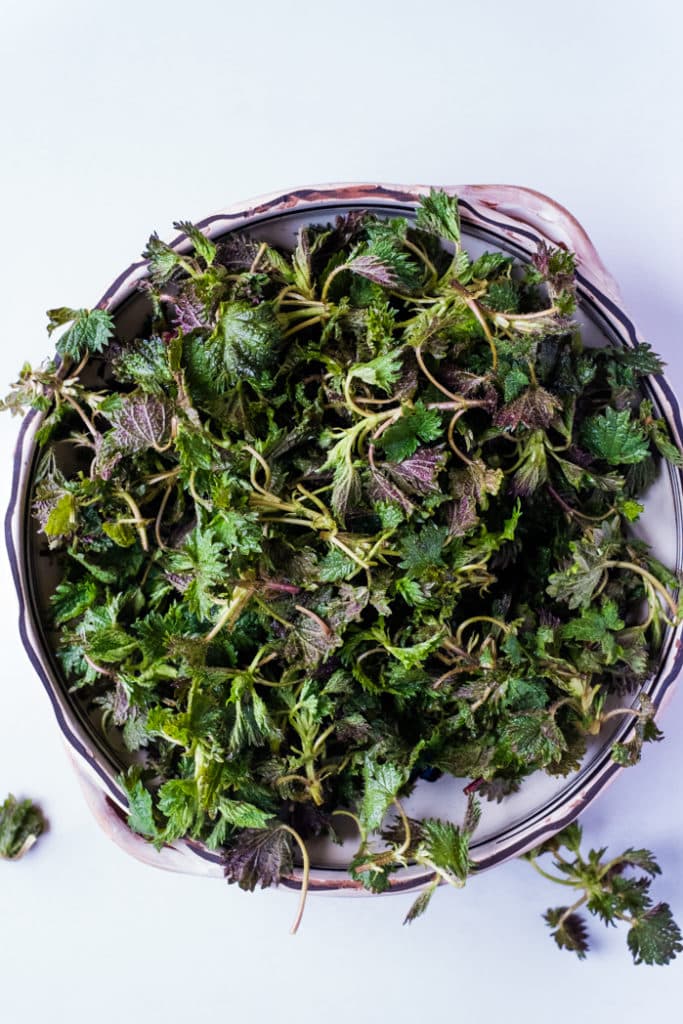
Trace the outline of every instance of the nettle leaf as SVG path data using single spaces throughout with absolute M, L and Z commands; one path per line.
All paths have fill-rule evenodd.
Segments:
M 230 883 L 237 883 L 242 890 L 253 891 L 258 884 L 263 888 L 278 884 L 283 875 L 290 874 L 293 869 L 292 840 L 289 833 L 277 825 L 261 829 L 246 828 L 230 844 L 224 854 L 223 863 L 226 880 Z
M 633 420 L 628 409 L 619 411 L 608 407 L 603 414 L 594 416 L 585 421 L 582 430 L 582 441 L 589 451 L 613 465 L 640 463 L 649 456 L 649 446 L 641 426 Z
M 567 914 L 568 907 L 559 907 L 547 910 L 543 917 L 547 924 L 554 929 L 551 934 L 559 948 L 575 952 L 579 959 L 585 959 L 586 955 L 589 950 L 588 933 L 584 918 L 580 914 L 574 913 Z
M 400 352 L 395 351 L 381 354 L 366 363 L 358 363 L 351 366 L 348 375 L 349 379 L 357 379 L 376 387 L 388 394 L 401 375 L 402 369 L 402 357 Z
M 10 794 L 0 806 L 0 859 L 18 860 L 33 846 L 46 827 L 45 819 L 38 807 L 33 804 L 31 800 L 18 801 Z
M 665 421 L 655 417 L 652 402 L 645 399 L 640 405 L 639 416 L 639 422 L 650 441 L 664 458 L 673 465 L 681 467 L 683 463 L 683 454 L 673 442 L 669 430 Z
M 194 249 L 195 255 L 201 257 L 208 266 L 212 265 L 216 256 L 216 245 L 195 225 L 188 221 L 177 221 L 172 225 L 175 229 L 186 234 L 192 243 Z
M 222 798 L 219 803 L 219 809 L 221 817 L 230 824 L 238 828 L 265 828 L 272 817 L 272 813 L 263 810 L 252 804 L 245 801 Z
M 616 361 L 621 365 L 640 375 L 658 375 L 662 373 L 665 365 L 659 356 L 654 352 L 649 344 L 644 342 L 640 342 L 630 347 L 622 346 L 601 350 L 601 354 Z
M 121 661 L 138 648 L 138 640 L 129 634 L 121 626 L 109 625 L 96 630 L 88 635 L 86 643 L 88 652 L 93 661 L 97 663 L 103 662 L 107 664 Z
M 118 349 L 110 356 L 112 369 L 118 379 L 124 383 L 133 383 L 146 392 L 157 395 L 163 395 L 166 388 L 170 387 L 174 380 L 170 365 L 168 348 L 160 337 L 152 336 L 151 338 L 137 339 L 132 345 Z
M 400 419 L 385 431 L 378 440 L 378 444 L 383 448 L 389 461 L 393 463 L 399 463 L 413 455 L 417 450 L 421 442 L 428 443 L 438 439 L 443 433 L 440 411 L 426 409 L 422 402 L 417 401 L 412 409 L 405 409 Z
M 265 302 L 255 306 L 245 302 L 227 302 L 220 305 L 217 317 L 217 325 L 214 337 L 222 343 L 222 357 L 229 380 L 234 384 L 242 380 L 250 381 L 260 388 L 272 387 L 282 342 L 282 332 L 277 318 L 271 305 Z
M 151 794 L 146 788 L 141 780 L 139 768 L 131 768 L 125 775 L 119 776 L 118 781 L 124 790 L 128 800 L 128 824 L 131 829 L 139 834 L 152 839 L 158 838 L 159 831 L 154 818 Z
M 89 608 L 96 603 L 99 591 L 96 581 L 85 579 L 77 582 L 60 581 L 51 597 L 51 603 L 56 624 L 60 625 L 79 617 Z
M 176 270 L 184 266 L 183 256 L 175 250 L 172 246 L 160 239 L 158 232 L 153 232 L 150 236 L 146 246 L 142 253 L 142 258 L 149 261 L 150 276 L 157 284 L 164 284 L 171 278 Z
M 591 644 L 599 644 L 608 664 L 615 660 L 617 653 L 617 642 L 614 635 L 624 628 L 625 624 L 619 616 L 617 606 L 614 601 L 608 600 L 602 603 L 601 610 L 594 607 L 583 610 L 581 616 L 574 619 L 562 626 L 560 634 L 563 638 L 581 641 Z
M 486 278 L 506 267 L 511 266 L 512 259 L 502 253 L 494 252 L 492 253 L 486 252 L 476 259 L 471 267 L 471 274 L 472 278 L 479 280 Z
M 360 474 L 353 463 L 345 459 L 337 463 L 334 475 L 330 503 L 335 514 L 341 524 L 345 525 L 347 513 L 360 503 L 361 497 L 361 485 Z
M 447 459 L 447 453 L 441 448 L 420 448 L 409 458 L 399 463 L 385 463 L 382 468 L 401 488 L 410 494 L 423 495 L 430 493 L 439 493 L 440 489 L 438 482 L 439 474 L 445 466 Z
M 627 943 L 635 964 L 665 965 L 671 962 L 679 952 L 683 952 L 683 937 L 667 903 L 658 903 L 633 924 L 627 935 Z
M 547 592 L 550 596 L 567 603 L 570 609 L 575 609 L 583 606 L 587 606 L 602 579 L 604 571 L 602 563 L 591 558 L 582 550 L 575 547 L 572 561 L 566 569 L 553 573 L 549 577 Z
M 204 618 L 208 617 L 214 605 L 214 595 L 222 592 L 227 570 L 223 545 L 218 541 L 214 530 L 197 526 L 188 536 L 181 549 L 168 555 L 167 560 L 168 571 L 184 580 L 183 591 L 190 610 Z
M 443 549 L 448 537 L 448 529 L 430 522 L 417 532 L 405 534 L 401 543 L 401 552 L 403 556 L 399 566 L 412 576 L 418 577 L 431 567 L 436 567 L 444 564 Z
M 644 693 L 640 693 L 639 698 L 640 711 L 635 721 L 632 739 L 626 742 L 619 742 L 612 745 L 611 756 L 615 762 L 625 767 L 637 764 L 640 760 L 644 743 L 649 742 L 660 742 L 663 738 L 663 734 L 656 724 L 654 719 L 656 708 L 651 699 Z
M 421 196 L 417 210 L 416 224 L 419 229 L 448 240 L 459 246 L 461 236 L 460 221 L 457 196 L 452 196 L 432 188 L 428 196 Z M 479 267 L 479 276 L 486 276 L 494 269 L 490 262 L 485 273 L 480 273 L 486 267 L 482 257 Z
M 506 374 L 504 378 L 504 399 L 506 403 L 510 403 L 520 395 L 530 384 L 529 378 L 525 372 L 517 366 L 513 366 Z
M 548 479 L 548 466 L 546 452 L 546 437 L 543 431 L 539 430 L 533 432 L 525 442 L 520 460 L 520 464 L 513 476 L 513 493 L 520 496 L 526 497 L 537 491 Z
M 119 407 L 106 415 L 112 426 L 112 432 L 107 435 L 107 443 L 112 445 L 118 453 L 132 454 L 151 448 L 158 450 L 166 447 L 169 441 L 172 427 L 172 408 L 170 403 L 150 394 L 140 393 L 122 397 Z
M 409 772 L 407 767 L 388 762 L 381 763 L 368 753 L 363 760 L 363 795 L 359 815 L 364 828 L 369 832 L 378 830 L 388 809 L 407 780 Z
M 86 353 L 98 353 L 103 351 L 114 333 L 114 322 L 111 314 L 101 309 L 73 309 L 61 307 L 47 311 L 49 321 L 47 334 L 51 335 L 55 329 L 66 324 L 72 325 L 58 338 L 56 348 L 60 355 L 70 357 L 75 360 L 80 360 Z
M 230 705 L 234 711 L 234 718 L 230 730 L 228 744 L 231 751 L 236 753 L 248 747 L 258 747 L 280 739 L 280 732 L 274 723 L 263 698 L 256 692 L 253 681 L 248 674 L 237 675 L 233 680 L 229 699 L 226 703 Z
M 495 425 L 505 429 L 514 430 L 521 424 L 533 430 L 543 429 L 549 426 L 555 416 L 562 409 L 562 404 L 559 399 L 541 387 L 531 387 L 523 392 L 511 402 L 500 409 L 496 414 L 494 421 Z
M 403 924 L 409 924 L 426 912 L 426 910 L 437 887 L 437 883 L 431 883 L 419 894 L 409 909 L 404 920 Z
M 43 528 L 44 533 L 50 538 L 56 538 L 70 535 L 74 530 L 78 522 L 78 501 L 76 495 L 67 491 L 58 498 L 47 516 Z
M 559 761 L 567 747 L 566 740 L 551 714 L 542 710 L 537 710 L 518 715 L 511 716 L 503 731 L 503 737 L 509 744 L 512 751 L 525 761 L 543 766 Z
M 450 822 L 427 818 L 420 821 L 423 837 L 418 850 L 418 857 L 425 860 L 442 874 L 457 883 L 464 883 L 473 868 L 473 863 L 469 854 L 471 831 L 459 827 Z
M 325 661 L 334 650 L 342 645 L 343 641 L 341 637 L 331 629 L 329 625 L 313 613 L 309 614 L 300 613 L 295 621 L 293 629 L 289 632 L 285 645 L 285 655 L 290 658 L 299 657 L 304 666 L 312 668 Z
M 358 564 L 346 555 L 337 547 L 332 547 L 320 563 L 320 579 L 324 582 L 336 582 L 342 580 L 347 580 L 358 572 L 359 568 Z

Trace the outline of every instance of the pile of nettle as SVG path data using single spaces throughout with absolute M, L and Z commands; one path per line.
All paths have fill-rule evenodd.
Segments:
M 63 553 L 63 578 L 52 599 L 61 659 L 68 684 L 101 708 L 103 730 L 118 730 L 137 764 L 124 775 L 132 826 L 159 846 L 187 836 L 224 851 L 226 876 L 248 889 L 290 872 L 297 849 L 307 871 L 306 838 L 333 835 L 341 814 L 354 818 L 362 839 L 349 873 L 373 891 L 386 889 L 392 872 L 412 861 L 429 867 L 434 879 L 408 916 L 421 912 L 439 881 L 461 885 L 471 868 L 469 842 L 480 812 L 475 794 L 502 800 L 535 770 L 561 776 L 577 768 L 586 743 L 611 717 L 632 716 L 635 736 L 612 749 L 620 765 L 637 762 L 643 741 L 660 738 L 647 695 L 628 709 L 606 710 L 610 697 L 638 691 L 655 665 L 664 625 L 677 617 L 675 579 L 628 530 L 643 509 L 637 498 L 655 477 L 659 455 L 679 465 L 681 458 L 639 384 L 662 366 L 647 345 L 586 349 L 573 322 L 575 261 L 571 253 L 542 246 L 526 267 L 495 251 L 472 261 L 462 247 L 456 199 L 434 191 L 419 204 L 415 225 L 357 210 L 329 225 L 302 229 L 292 254 L 235 233 L 214 244 L 191 224 L 177 224 L 194 246 L 183 256 L 154 235 L 149 241 L 148 322 L 135 342 L 117 339 L 115 318 L 103 310 L 51 310 L 49 331 L 68 324 L 56 343 L 60 359 L 24 370 L 5 406 L 44 411 L 39 437 L 44 453 L 35 482 L 34 513 L 50 545 Z M 639 850 L 607 864 L 581 863 L 569 879 L 586 892 L 580 902 L 607 919 L 629 918 L 635 956 L 664 961 L 682 947 L 667 906 L 652 907 L 645 884 L 622 873 L 629 864 L 653 873 L 652 857 Z M 400 802 L 424 772 L 473 779 L 465 822 L 408 819 Z M 585 935 L 572 907 L 549 916 L 560 943 L 584 953 Z M 62 453 L 72 445 L 81 471 L 64 475 Z

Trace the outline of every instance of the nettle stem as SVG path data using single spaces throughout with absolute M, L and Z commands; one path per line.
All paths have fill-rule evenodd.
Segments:
M 290 934 L 296 934 L 302 919 L 308 891 L 310 874 L 310 859 L 306 846 L 298 832 L 287 824 L 282 824 L 278 827 L 291 835 L 297 844 L 300 850 L 302 859 L 302 872 L 300 898 L 297 913 L 294 921 L 290 930 Z
M 86 427 L 94 441 L 98 440 L 99 434 L 91 419 L 86 414 L 78 402 L 75 401 L 65 390 L 59 392 L 59 397 L 67 403 L 78 415 Z
M 573 882 L 566 880 L 547 872 L 542 868 L 540 866 L 535 858 L 528 858 L 528 861 L 539 874 L 548 880 L 558 884 L 570 887 L 574 886 Z
M 451 400 L 459 405 L 464 405 L 465 401 L 463 397 L 452 392 L 437 379 L 426 366 L 422 352 L 422 348 L 419 344 L 414 350 L 416 360 L 421 371 L 434 387 Z
M 247 588 L 239 585 L 234 588 L 232 597 L 212 629 L 205 637 L 207 643 L 211 642 L 223 628 L 236 622 L 250 600 L 254 592 L 252 587 Z
M 136 527 L 142 548 L 145 552 L 149 552 L 149 544 L 146 532 L 146 525 L 147 521 L 143 518 L 139 508 L 132 496 L 126 490 L 120 489 L 115 491 L 115 495 L 125 501 L 133 514 Z
M 672 614 L 675 622 L 678 619 L 679 611 L 678 607 L 667 590 L 653 574 L 635 563 L 615 560 L 608 560 L 603 563 L 605 568 L 619 568 L 627 571 L 631 571 L 639 575 L 651 585 L 656 592 L 660 595 L 667 605 Z
M 496 626 L 502 630 L 508 635 L 511 631 L 511 627 L 503 621 L 494 617 L 483 615 L 471 617 L 460 624 L 455 635 L 455 641 L 456 645 L 460 646 L 462 642 L 462 635 L 465 629 L 471 625 L 478 622 L 487 622 Z
M 406 238 L 403 241 L 403 245 L 417 256 L 422 262 L 429 273 L 429 277 L 425 287 L 428 288 L 438 280 L 438 271 L 423 249 L 419 246 Z

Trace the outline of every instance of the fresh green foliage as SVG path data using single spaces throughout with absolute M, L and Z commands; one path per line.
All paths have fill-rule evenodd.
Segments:
M 650 850 L 628 848 L 622 855 L 607 859 L 605 849 L 591 850 L 585 857 L 580 851 L 583 830 L 576 822 L 524 856 L 543 876 L 573 889 L 580 895 L 572 905 L 549 909 L 543 917 L 552 929 L 552 936 L 559 947 L 575 952 L 583 960 L 589 951 L 589 936 L 584 917 L 578 912 L 583 908 L 609 926 L 622 921 L 628 924 L 627 943 L 635 964 L 667 964 L 683 950 L 683 938 L 667 903 L 654 904 L 650 892 L 652 879 L 661 872 L 657 862 Z M 538 865 L 538 858 L 545 854 L 552 854 L 555 876 Z M 633 872 L 643 872 L 637 877 L 633 877 Z
M 22 857 L 35 843 L 45 828 L 45 821 L 39 808 L 29 799 L 18 801 L 10 794 L 0 806 L 0 858 L 10 860 L 16 860 Z
M 461 886 L 471 870 L 470 841 L 479 815 L 472 800 L 465 821 L 410 820 L 401 806 L 422 773 L 440 771 L 475 780 L 483 792 L 503 799 L 536 770 L 563 775 L 575 769 L 588 741 L 616 718 L 621 729 L 611 754 L 621 765 L 638 761 L 644 743 L 660 737 L 644 687 L 668 623 L 677 620 L 676 579 L 630 532 L 661 457 L 680 465 L 681 455 L 642 385 L 662 365 L 648 347 L 585 349 L 570 317 L 576 301 L 573 254 L 542 245 L 527 268 L 503 253 L 466 254 L 457 199 L 432 189 L 410 221 L 361 211 L 299 231 L 292 253 L 233 232 L 214 243 L 198 226 L 178 221 L 173 245 L 152 234 L 146 247 L 148 316 L 138 338 L 117 331 L 117 316 L 103 310 L 52 310 L 49 330 L 63 326 L 56 359 L 39 368 L 24 366 L 4 408 L 39 410 L 42 449 L 32 495 L 36 528 L 61 561 L 61 577 L 52 599 L 58 652 L 67 684 L 135 764 L 121 775 L 132 828 L 158 846 L 186 838 L 224 852 L 227 878 L 250 890 L 307 865 L 306 839 L 334 835 L 336 812 L 353 814 L 362 837 L 350 874 L 376 892 L 389 887 L 394 872 L 411 861 L 427 866 L 432 880 L 408 916 L 423 912 L 439 882 Z M 566 945 L 582 948 L 582 928 L 558 916 L 555 926 Z M 639 952 L 653 949 L 650 918 L 634 937 Z
M 49 319 L 48 334 L 67 324 L 71 325 L 60 336 L 56 345 L 58 353 L 63 356 L 78 359 L 89 353 L 98 353 L 103 351 L 114 332 L 114 321 L 111 314 L 101 309 L 88 310 L 84 309 L 77 310 L 61 307 L 61 308 L 49 310 L 47 314 Z
M 585 422 L 582 432 L 583 441 L 591 452 L 611 465 L 638 463 L 648 456 L 649 450 L 644 432 L 638 423 L 632 421 L 630 411 L 626 409 L 619 411 L 609 407 L 603 414 L 591 417 Z

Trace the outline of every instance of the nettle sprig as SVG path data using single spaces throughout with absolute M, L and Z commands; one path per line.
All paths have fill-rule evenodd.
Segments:
M 578 898 L 572 904 L 547 910 L 544 917 L 559 948 L 575 952 L 583 960 L 589 951 L 589 938 L 584 916 L 579 911 L 584 909 L 607 925 L 615 926 L 622 921 L 628 926 L 626 942 L 635 964 L 665 965 L 683 951 L 683 937 L 667 903 L 654 903 L 650 891 L 652 879 L 661 873 L 658 863 L 649 850 L 629 848 L 619 856 L 607 858 L 605 848 L 590 851 L 585 857 L 581 853 L 582 829 L 575 823 L 524 856 L 543 877 L 578 892 Z M 541 867 L 537 860 L 547 854 L 552 855 L 555 875 Z
M 39 808 L 29 799 L 17 801 L 10 793 L 0 806 L 0 858 L 8 860 L 17 860 L 23 857 L 34 845 L 47 826 L 43 815 Z
M 677 578 L 631 530 L 662 459 L 680 467 L 681 455 L 643 386 L 663 366 L 649 346 L 586 348 L 573 317 L 577 299 L 574 254 L 542 244 L 525 264 L 502 252 L 467 253 L 456 198 L 434 189 L 419 202 L 413 220 L 355 209 L 332 223 L 302 226 L 290 251 L 238 232 L 210 240 L 198 226 L 180 220 L 173 246 L 152 234 L 145 249 L 149 276 L 140 284 L 141 329 L 136 338 L 121 335 L 109 310 L 59 308 L 48 315 L 58 354 L 39 368 L 25 366 L 3 407 L 42 414 L 37 436 L 42 451 L 31 494 L 37 532 L 60 559 L 62 575 L 52 597 L 53 623 L 65 682 L 100 720 L 102 732 L 135 762 L 121 775 L 133 828 L 159 847 L 186 838 L 222 852 L 227 879 L 247 889 L 276 882 L 301 866 L 305 899 L 311 837 L 335 839 L 343 816 L 356 823 L 360 847 L 349 868 L 353 879 L 377 892 L 408 864 L 422 864 L 432 879 L 408 918 L 421 913 L 439 882 L 460 886 L 471 870 L 470 843 L 478 814 L 472 799 L 464 822 L 412 818 L 407 802 L 418 781 L 446 773 L 472 782 L 477 794 L 505 799 L 535 770 L 563 776 L 579 768 L 588 738 L 600 735 L 621 765 L 638 762 L 644 743 L 661 739 L 647 687 L 665 632 L 678 622 Z

